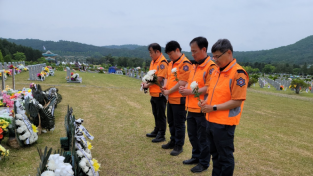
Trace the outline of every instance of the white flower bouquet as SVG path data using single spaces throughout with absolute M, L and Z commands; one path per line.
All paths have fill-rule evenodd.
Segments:
M 170 71 L 174 74 L 175 78 L 175 81 L 179 82 L 177 81 L 179 81 L 177 77 L 177 68 L 174 68 Z
M 33 124 L 29 122 L 28 118 L 25 116 L 24 118 L 22 114 L 16 114 L 15 117 L 16 132 L 19 140 L 25 145 L 28 145 L 33 143 L 37 141 L 38 139 L 37 131 L 37 127 Z
M 200 93 L 198 92 L 199 90 L 198 83 L 195 81 L 193 81 L 190 86 L 193 94 L 194 94 L 194 97 L 198 99 L 200 102 Z
M 79 167 L 81 167 L 83 171 L 86 175 L 91 176 L 98 175 L 98 172 L 101 165 L 99 164 L 97 160 L 92 158 L 91 152 L 92 146 L 90 142 L 86 140 L 85 136 L 90 139 L 91 139 L 92 141 L 93 137 L 82 124 L 83 123 L 83 119 L 79 119 L 75 120 L 75 147 L 77 155 L 79 158 Z
M 74 172 L 72 168 L 72 165 L 68 163 L 64 163 L 64 161 L 65 157 L 58 154 L 52 154 L 54 155 L 50 155 L 48 161 L 47 166 L 47 170 L 42 173 L 41 176 L 73 176 L 74 174 Z
M 161 86 L 159 82 L 158 81 L 157 75 L 155 74 L 156 72 L 156 70 L 150 70 L 142 79 L 143 82 L 146 83 L 156 84 L 157 85 L 161 88 Z

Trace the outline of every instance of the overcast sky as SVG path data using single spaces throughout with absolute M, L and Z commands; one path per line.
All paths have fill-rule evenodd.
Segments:
M 230 40 L 235 51 L 245 51 L 269 49 L 292 44 L 308 36 L 313 34 L 313 0 L 217 0 L 213 1 L 207 0 L 0 0 L 0 37 L 18 39 L 35 39 L 56 41 L 61 40 L 73 41 L 97 46 L 131 44 L 146 45 L 156 42 L 163 46 L 170 40 L 178 41 L 184 51 L 190 51 L 189 43 L 194 37 L 203 36 L 209 40 L 209 49 L 219 38 L 226 38 Z

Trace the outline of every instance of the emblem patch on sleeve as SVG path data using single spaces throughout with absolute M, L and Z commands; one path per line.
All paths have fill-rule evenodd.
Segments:
M 188 71 L 189 69 L 189 68 L 186 64 L 183 68 L 184 71 Z
M 240 78 L 235 81 L 237 81 L 237 85 L 239 85 L 241 87 L 245 85 L 245 78 L 244 80 L 241 76 Z
M 160 66 L 160 70 L 161 68 L 163 70 L 165 67 L 162 63 Z
M 214 68 L 213 68 L 209 70 L 209 74 L 211 75 L 214 70 Z

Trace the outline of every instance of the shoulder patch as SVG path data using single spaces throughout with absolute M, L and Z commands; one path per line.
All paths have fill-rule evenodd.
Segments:
M 237 73 L 244 73 L 246 76 L 246 72 L 242 70 L 237 70 Z
M 213 73 L 214 69 L 215 68 L 213 68 L 209 70 L 209 74 L 211 75 Z
M 245 85 L 245 79 L 244 79 L 241 77 L 235 81 L 237 82 L 237 85 L 241 87 Z
M 187 65 L 183 66 L 183 70 L 186 71 L 190 70 L 189 69 L 189 67 L 190 66 Z
M 162 65 L 161 63 L 160 68 L 162 71 L 165 67 L 165 65 L 163 64 Z

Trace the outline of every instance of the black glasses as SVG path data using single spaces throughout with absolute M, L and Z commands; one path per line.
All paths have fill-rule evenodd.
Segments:
M 218 59 L 229 50 L 226 50 L 226 51 L 221 54 L 222 55 L 216 56 L 212 56 L 212 58 L 216 60 L 217 59 Z

